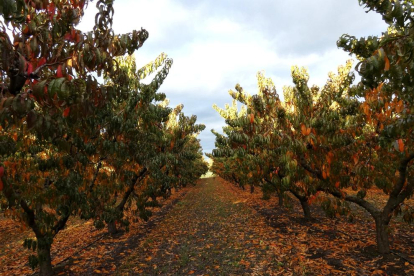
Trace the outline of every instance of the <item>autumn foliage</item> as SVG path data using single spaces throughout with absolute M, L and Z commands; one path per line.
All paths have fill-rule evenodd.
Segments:
M 345 34 L 338 41 L 338 46 L 358 58 L 356 69 L 362 80 L 353 86 L 354 76 L 351 62 L 339 67 L 337 74 L 331 73 L 324 87 L 308 86 L 309 74 L 304 68 L 292 67 L 292 78 L 294 85 L 283 89 L 283 100 L 279 96 L 272 81 L 264 77 L 263 73 L 258 74 L 258 94 L 249 96 L 238 84 L 235 91 L 230 91 L 234 103 L 224 109 L 213 106 L 227 122 L 222 134 L 212 131 L 216 136 L 216 147 L 210 156 L 214 159 L 213 170 L 222 177 L 240 186 L 260 186 L 266 196 L 276 191 L 281 200 L 286 192 L 290 192 L 300 201 L 306 218 L 311 218 L 309 206 L 316 197 L 325 197 L 322 206 L 329 216 L 346 215 L 352 218 L 349 202 L 367 210 L 375 221 L 378 251 L 382 253 L 390 253 L 389 224 L 393 216 L 401 216 L 407 222 L 413 221 L 414 215 L 410 206 L 403 204 L 412 196 L 414 187 L 413 168 L 414 150 L 413 145 L 413 84 L 412 80 L 414 64 L 413 57 L 413 9 L 409 1 L 358 1 L 370 10 L 380 13 L 389 27 L 381 37 L 356 38 Z M 371 189 L 380 189 L 388 199 L 384 206 L 365 197 Z M 241 102 L 241 109 L 236 105 Z
M 196 135 L 204 129 L 204 125 L 196 124 L 196 116 L 188 117 L 182 113 L 182 105 L 174 109 L 168 107 L 167 95 L 157 92 L 173 62 L 163 53 L 153 62 L 137 70 L 134 59 L 124 55 L 131 55 L 140 48 L 148 37 L 148 32 L 143 29 L 125 34 L 115 34 L 111 28 L 114 10 L 111 1 L 100 0 L 96 2 L 97 12 L 94 29 L 86 34 L 75 28 L 89 2 L 84 0 L 36 1 L 13 0 L 0 2 L 0 10 L 4 23 L 0 23 L 0 90 L 0 192 L 1 208 L 7 216 L 14 218 L 33 230 L 36 238 L 25 241 L 24 246 L 34 251 L 28 262 L 34 267 L 40 265 L 40 275 L 52 275 L 50 249 L 54 238 L 65 226 L 70 216 L 94 220 L 97 227 L 108 226 L 110 232 L 115 232 L 118 225 L 128 226 L 128 220 L 124 218 L 123 211 L 129 207 L 136 210 L 136 216 L 146 219 L 151 215 L 145 207 L 157 205 L 157 197 L 168 197 L 170 189 L 191 183 L 207 170 Z M 152 74 L 156 75 L 149 84 L 142 84 L 140 80 Z M 105 81 L 99 81 L 95 76 L 102 76 Z

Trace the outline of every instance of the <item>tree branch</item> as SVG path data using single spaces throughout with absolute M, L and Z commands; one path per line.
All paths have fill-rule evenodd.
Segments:
M 102 162 L 104 159 L 105 158 L 100 158 L 99 162 L 98 163 L 97 167 L 92 180 L 89 186 L 89 192 L 92 192 L 92 190 L 95 184 L 96 180 L 98 176 L 99 171 L 102 166 Z
M 368 211 L 374 218 L 378 216 L 380 212 L 374 205 L 363 199 L 355 196 L 352 196 L 344 194 L 338 191 L 333 191 L 325 189 L 317 189 L 330 194 L 338 198 L 343 199 L 347 201 L 352 202 L 362 207 Z
M 148 170 L 144 167 L 140 172 L 138 176 L 137 174 L 132 181 L 128 189 L 125 193 L 121 201 L 116 208 L 117 210 L 122 211 L 129 197 L 133 191 L 135 187 L 136 183 L 138 183 L 146 174 Z

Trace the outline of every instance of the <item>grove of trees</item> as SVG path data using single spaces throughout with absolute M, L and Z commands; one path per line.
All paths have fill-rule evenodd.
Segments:
M 414 10 L 412 1 L 370 0 L 359 0 L 361 5 L 380 14 L 389 27 L 381 37 L 358 38 L 348 35 L 342 35 L 336 45 L 358 59 L 355 69 L 362 79 L 354 86 L 354 75 L 351 71 L 353 66 L 351 61 L 339 67 L 337 74 L 331 73 L 324 87 L 308 86 L 308 70 L 294 66 L 291 71 L 294 86 L 283 87 L 283 100 L 278 95 L 274 83 L 262 73 L 258 73 L 258 93 L 250 96 L 238 84 L 235 91 L 230 91 L 233 102 L 224 108 L 214 107 L 225 120 L 226 125 L 223 129 L 223 134 L 213 131 L 216 136 L 216 147 L 210 156 L 214 161 L 212 170 L 223 178 L 240 186 L 261 187 L 265 198 L 276 192 L 282 205 L 285 193 L 289 192 L 300 201 L 305 217 L 311 218 L 309 205 L 316 195 L 326 195 L 322 206 L 328 215 L 349 214 L 349 203 L 353 203 L 367 211 L 375 222 L 377 244 L 379 253 L 389 253 L 391 249 L 388 234 L 389 223 L 393 216 L 401 216 L 407 223 L 414 220 L 413 208 L 403 203 L 413 195 L 414 185 L 414 114 Z M 385 206 L 369 200 L 366 196 L 369 189 L 380 189 L 387 199 Z
M 0 14 L 3 18 L 0 27 L 0 191 L 1 211 L 34 232 L 36 239 L 26 239 L 24 246 L 36 253 L 29 257 L 31 267 L 40 266 L 40 275 L 53 275 L 50 251 L 54 238 L 63 229 L 71 216 L 94 220 L 96 227 L 107 227 L 110 233 L 116 232 L 118 226 L 128 227 L 129 223 L 123 212 L 128 208 L 135 212 L 136 216 L 146 220 L 151 214 L 147 207 L 158 206 L 157 198 L 169 196 L 172 188 L 179 188 L 192 183 L 207 171 L 197 136 L 206 126 L 196 123 L 196 116 L 185 116 L 180 105 L 175 108 L 170 108 L 165 94 L 157 92 L 168 74 L 173 61 L 163 54 L 139 70 L 132 55 L 145 43 L 149 33 L 143 29 L 124 34 L 115 34 L 111 27 L 114 13 L 113 0 L 96 0 L 97 13 L 93 30 L 85 33 L 76 28 L 90 0 L 8 0 L 0 2 Z M 150 75 L 154 75 L 147 85 L 140 81 Z

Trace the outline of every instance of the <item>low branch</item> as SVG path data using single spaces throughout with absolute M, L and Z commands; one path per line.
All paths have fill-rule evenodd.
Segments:
M 98 163 L 97 167 L 92 180 L 89 186 L 89 192 L 92 192 L 94 186 L 99 173 L 99 171 L 102 166 L 102 162 L 104 159 L 105 158 L 100 158 L 99 162 Z
M 408 163 L 414 158 L 414 153 L 411 153 L 410 155 L 403 159 L 401 161 L 400 165 L 398 169 L 399 175 L 399 179 L 396 185 L 390 194 L 391 197 L 397 197 L 401 191 L 403 187 L 406 180 L 406 175 Z
M 70 213 L 68 213 L 61 217 L 58 222 L 57 222 L 53 228 L 53 236 L 55 237 L 58 233 L 59 231 L 63 230 L 70 216 Z
M 363 199 L 355 196 L 352 196 L 344 194 L 338 191 L 333 191 L 325 189 L 320 189 L 320 190 L 330 194 L 338 198 L 343 199 L 347 201 L 352 202 L 362 207 L 368 211 L 374 218 L 378 216 L 380 213 L 379 209 L 377 209 L 374 205 Z
M 313 169 L 309 164 L 307 164 L 303 157 L 300 157 L 299 160 L 298 159 L 300 165 L 306 170 L 318 178 L 318 179 L 323 180 L 324 180 L 322 173 L 318 170 L 317 169 Z
M 128 189 L 125 193 L 121 201 L 116 208 L 118 211 L 122 211 L 129 197 L 134 190 L 135 186 L 147 173 L 147 168 L 143 168 L 140 172 L 138 176 L 137 174 L 132 181 Z

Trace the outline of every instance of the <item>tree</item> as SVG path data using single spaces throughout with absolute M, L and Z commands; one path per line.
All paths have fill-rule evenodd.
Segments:
M 145 30 L 135 31 L 129 34 L 115 35 L 111 29 L 113 10 L 112 1 L 97 1 L 99 11 L 96 17 L 96 25 L 93 31 L 85 34 L 75 28 L 83 13 L 84 8 L 88 1 L 28 1 L 17 0 L 0 2 L 0 12 L 6 25 L 2 23 L 0 35 L 1 69 L 0 150 L 3 157 L 0 167 L 0 189 L 4 196 L 3 207 L 7 207 L 13 215 L 31 228 L 36 236 L 36 240 L 24 242 L 27 247 L 37 251 L 37 256 L 30 256 L 30 262 L 32 266 L 40 264 L 40 275 L 52 275 L 50 248 L 54 238 L 64 227 L 70 215 L 79 213 L 85 205 L 88 187 L 92 185 L 101 166 L 90 149 L 91 141 L 99 140 L 102 129 L 100 123 L 104 121 L 112 102 L 125 96 L 121 83 L 101 84 L 94 78 L 93 73 L 111 78 L 117 75 L 117 66 L 114 57 L 132 53 L 143 45 L 149 34 Z M 9 37 L 8 27 L 13 34 L 13 38 Z
M 107 116 L 107 121 L 102 124 L 102 131 L 100 135 L 104 142 L 101 146 L 95 148 L 94 154 L 99 155 L 103 166 L 110 168 L 111 185 L 101 185 L 95 189 L 89 188 L 91 192 L 88 217 L 96 218 L 95 225 L 98 227 L 104 227 L 103 221 L 107 223 L 109 232 L 113 234 L 117 232 L 116 223 L 121 223 L 127 226 L 129 221 L 123 219 L 124 210 L 127 205 L 131 205 L 132 196 L 137 203 L 140 217 L 147 219 L 148 215 L 141 195 L 136 191 L 136 187 L 148 182 L 148 178 L 155 174 L 160 168 L 159 164 L 162 157 L 158 151 L 159 145 L 163 140 L 164 133 L 161 126 L 167 119 L 172 109 L 158 102 L 165 100 L 165 94 L 157 92 L 160 86 L 167 76 L 173 61 L 163 53 L 155 60 L 137 71 L 134 57 L 129 56 L 124 58 L 116 58 L 121 72 L 116 79 L 107 79 L 106 83 L 111 84 L 115 82 L 125 84 L 123 88 L 127 94 L 126 98 L 122 98 L 119 102 L 113 102 L 111 116 Z M 160 69 L 149 84 L 142 84 L 141 80 L 157 70 Z
M 414 71 L 413 51 L 414 39 L 413 10 L 412 1 L 372 1 L 360 0 L 360 4 L 380 14 L 389 27 L 382 37 L 356 38 L 345 34 L 338 40 L 338 46 L 350 53 L 355 54 L 360 61 L 355 68 L 361 76 L 361 80 L 356 89 L 352 90 L 352 94 L 363 99 L 359 109 L 363 115 L 359 119 L 364 131 L 357 148 L 354 158 L 353 170 L 356 174 L 353 180 L 354 187 L 359 190 L 360 197 L 351 199 L 367 210 L 375 220 L 378 248 L 381 253 L 390 253 L 390 247 L 388 233 L 389 222 L 395 213 L 403 213 L 403 218 L 407 221 L 412 221 L 414 217 L 412 210 L 408 205 L 403 206 L 405 200 L 412 196 L 414 188 L 413 164 L 414 154 L 413 131 L 414 122 L 413 117 L 413 85 L 412 76 Z M 381 189 L 388 198 L 387 203 L 383 206 L 379 207 L 365 199 L 366 190 L 374 185 Z
M 361 82 L 352 87 L 353 75 L 350 71 L 351 63 L 339 68 L 337 75 L 330 74 L 328 81 L 322 89 L 308 86 L 308 72 L 293 66 L 292 71 L 294 86 L 284 88 L 284 103 L 276 107 L 278 120 L 273 114 L 274 127 L 271 131 L 271 143 L 266 150 L 275 149 L 276 159 L 270 159 L 277 171 L 283 188 L 292 192 L 305 202 L 317 192 L 322 191 L 337 198 L 335 203 L 328 196 L 323 208 L 332 215 L 337 213 L 348 214 L 346 202 L 352 202 L 368 211 L 376 223 L 376 234 L 379 253 L 390 253 L 388 233 L 389 224 L 394 214 L 402 214 L 405 220 L 412 221 L 414 217 L 412 209 L 403 202 L 413 195 L 414 183 L 412 170 L 413 150 L 413 83 L 411 77 L 413 73 L 413 9 L 410 1 L 361 1 L 360 3 L 382 15 L 384 19 L 390 26 L 381 38 L 371 37 L 358 39 L 348 35 L 343 35 L 338 42 L 338 46 L 353 54 L 360 60 L 356 67 L 357 72 L 361 75 Z M 231 135 L 227 133 L 227 137 L 216 136 L 218 141 L 226 141 L 215 146 L 222 147 L 213 153 L 220 164 L 227 164 L 222 158 L 233 156 L 234 150 L 222 146 L 230 146 Z M 375 186 L 381 190 L 387 198 L 387 202 L 383 207 L 366 197 L 368 190 Z M 257 118 L 259 108 L 247 109 L 248 118 L 254 118 L 250 124 L 261 124 L 266 120 Z M 234 98 L 245 102 L 249 108 L 254 104 L 244 100 L 240 91 Z M 215 166 L 220 173 L 225 173 L 222 165 Z M 258 93 L 259 102 L 264 103 L 263 94 Z
M 246 104 L 247 115 L 244 120 L 235 121 L 225 120 L 230 125 L 236 125 L 253 135 L 238 135 L 234 133 L 228 133 L 228 138 L 219 137 L 224 140 L 229 139 L 232 143 L 239 142 L 238 151 L 243 153 L 242 162 L 247 159 L 254 163 L 248 169 L 247 176 L 255 182 L 260 183 L 264 193 L 271 191 L 277 191 L 282 206 L 283 193 L 288 191 L 300 201 L 306 219 L 310 218 L 309 198 L 322 188 L 318 180 L 302 166 L 308 162 L 328 169 L 332 160 L 332 149 L 325 145 L 327 137 L 336 133 L 325 127 L 321 120 L 325 120 L 338 130 L 347 122 L 343 120 L 332 121 L 335 117 L 339 117 L 338 110 L 331 105 L 338 106 L 337 101 L 344 101 L 343 94 L 348 87 L 354 76 L 348 74 L 351 67 L 349 62 L 346 68 L 340 67 L 338 76 L 331 75 L 326 86 L 321 90 L 317 87 L 308 88 L 307 84 L 308 76 L 306 70 L 292 67 L 292 76 L 295 87 L 284 87 L 284 101 L 280 100 L 272 81 L 265 78 L 263 73 L 258 73 L 258 82 L 259 90 L 257 95 L 249 96 L 237 85 L 236 92 L 230 91 L 232 98 Z M 216 150 L 212 152 L 215 159 L 223 155 L 222 150 Z M 340 142 L 335 148 L 344 146 Z M 215 146 L 222 146 L 217 142 Z

